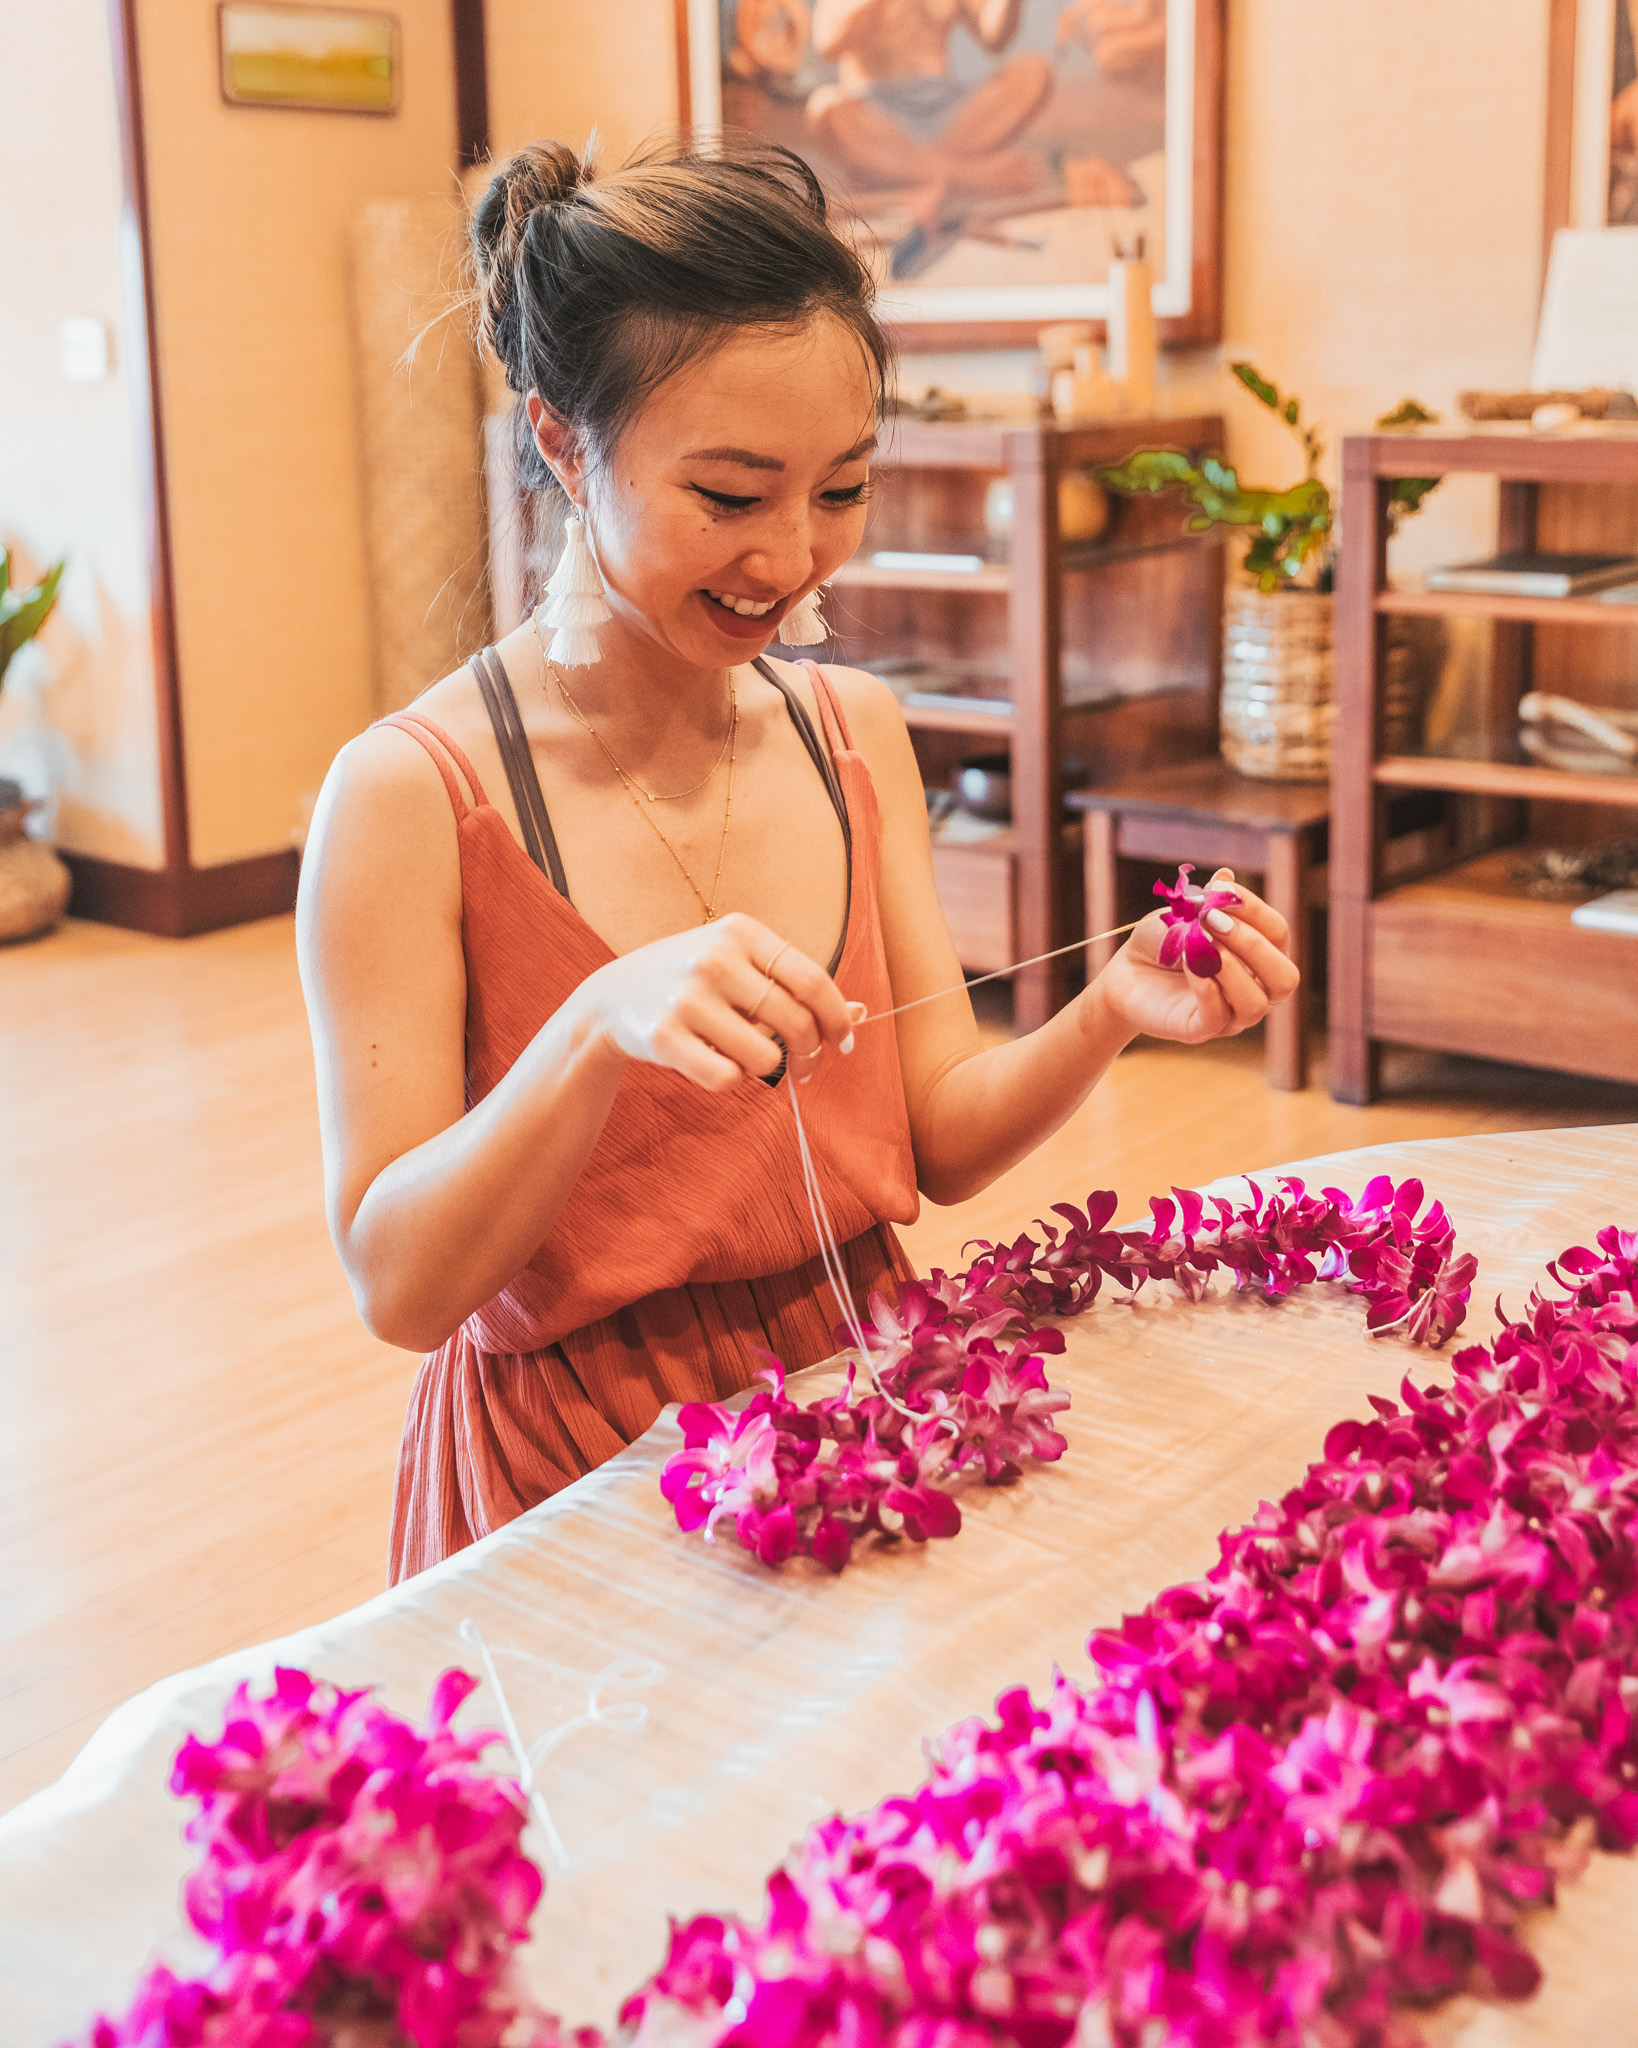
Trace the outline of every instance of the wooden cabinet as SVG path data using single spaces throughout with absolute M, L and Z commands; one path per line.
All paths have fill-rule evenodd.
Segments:
M 1378 1092 L 1378 1047 L 1393 1041 L 1638 1083 L 1638 939 L 1583 929 L 1570 923 L 1571 904 L 1533 898 L 1514 875 L 1534 840 L 1587 840 L 1615 831 L 1638 836 L 1638 774 L 1572 773 L 1532 762 L 1516 748 L 1518 699 L 1533 686 L 1612 706 L 1638 706 L 1638 606 L 1599 599 L 1536 599 L 1390 588 L 1386 573 L 1390 490 L 1394 477 L 1487 473 L 1499 479 L 1498 548 L 1638 550 L 1638 433 L 1581 430 L 1550 436 L 1506 429 L 1460 435 L 1372 435 L 1344 439 L 1336 646 L 1338 718 L 1332 789 L 1330 1058 L 1332 1093 L 1343 1102 L 1366 1103 Z M 1491 660 L 1482 709 L 1437 749 L 1386 752 L 1381 743 L 1385 625 L 1393 615 L 1477 616 L 1490 621 Z M 1445 854 L 1420 875 L 1390 881 L 1384 856 L 1389 801 L 1406 789 L 1438 793 L 1446 810 Z
M 928 787 L 944 787 L 963 754 L 1005 749 L 1011 757 L 1012 826 L 989 840 L 934 849 L 941 893 L 964 966 L 980 972 L 1065 945 L 1081 933 L 1079 824 L 1065 815 L 1065 757 L 1078 757 L 1092 782 L 1207 753 L 1214 747 L 1223 559 L 1219 545 L 1185 536 L 1176 501 L 1113 499 L 1109 527 L 1096 541 L 1066 544 L 1059 529 L 1060 479 L 1121 461 L 1139 447 L 1221 448 L 1222 418 L 1197 416 L 1111 419 L 1074 426 L 898 421 L 884 453 L 882 483 L 861 552 L 834 579 L 826 609 L 835 634 L 832 658 L 883 674 L 898 688 Z M 1064 1001 L 1068 963 L 1059 960 L 1016 977 L 1015 1014 L 1022 1029 L 1040 1024 Z M 983 521 L 986 490 L 1003 477 L 1012 487 L 1012 531 L 1004 551 L 992 544 Z M 958 570 L 881 564 L 872 558 L 888 552 L 968 555 L 977 565 Z

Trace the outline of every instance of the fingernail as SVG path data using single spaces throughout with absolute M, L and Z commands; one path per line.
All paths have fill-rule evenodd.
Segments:
M 1225 936 L 1233 933 L 1236 928 L 1234 920 L 1222 911 L 1214 908 L 1207 913 L 1205 921 L 1213 931 Z
M 855 1040 L 854 1034 L 851 1030 L 841 1042 L 839 1049 L 842 1054 L 850 1054 L 854 1049 Z

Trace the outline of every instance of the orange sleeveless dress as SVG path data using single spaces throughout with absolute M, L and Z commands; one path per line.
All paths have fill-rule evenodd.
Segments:
M 476 1541 L 601 1463 L 644 1433 L 666 1402 L 722 1398 L 749 1385 L 768 1350 L 795 1368 L 832 1355 L 838 1314 L 825 1277 L 801 1173 L 788 1093 L 750 1078 L 724 1095 L 709 1094 L 667 1069 L 631 1063 L 600 1139 L 552 1232 L 525 1269 L 424 1361 L 409 1404 L 395 1493 L 390 1568 L 393 1583 Z M 466 1094 L 469 1107 L 489 1093 L 572 989 L 614 955 L 512 835 L 459 747 L 413 709 L 384 721 L 416 737 L 439 766 L 458 822 L 467 985 Z M 856 1301 L 912 1275 L 891 1225 L 917 1216 L 916 1178 L 894 1034 L 875 1027 L 858 1032 L 851 1056 L 827 1051 L 801 1095 L 808 1141 Z M 810 667 L 851 851 L 845 935 L 834 973 L 843 994 L 878 1011 L 892 1006 L 877 903 L 879 824 L 874 786 L 826 679 Z

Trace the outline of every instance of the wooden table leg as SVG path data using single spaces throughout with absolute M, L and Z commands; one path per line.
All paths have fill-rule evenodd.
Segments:
M 1084 816 L 1085 913 L 1087 934 L 1111 930 L 1119 924 L 1118 821 L 1115 815 L 1105 810 L 1090 810 Z M 1113 938 L 1088 949 L 1087 972 L 1089 979 L 1111 960 L 1121 941 Z
M 1285 918 L 1290 928 L 1290 949 L 1294 961 L 1307 980 L 1306 839 L 1301 832 L 1269 832 L 1264 871 L 1266 901 Z M 1306 1085 L 1306 1049 L 1304 1023 L 1305 988 L 1301 987 L 1290 1001 L 1270 1011 L 1265 1023 L 1265 1069 L 1268 1086 L 1283 1091 L 1299 1091 Z

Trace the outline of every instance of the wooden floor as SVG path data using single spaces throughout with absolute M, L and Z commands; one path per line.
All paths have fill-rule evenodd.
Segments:
M 417 1360 L 372 1340 L 359 1324 L 323 1226 L 311 1066 L 287 918 L 175 943 L 73 922 L 45 940 L 0 951 L 0 1811 L 54 1777 L 113 1705 L 170 1671 L 319 1619 L 380 1590 L 398 1429 Z M 928 1212 L 905 1237 L 918 1266 L 955 1265 L 967 1237 L 1016 1232 L 1051 1202 L 1114 1186 L 1134 1213 L 1150 1192 L 1284 1159 L 1392 1138 L 1638 1119 L 1638 1090 L 1409 1053 L 1389 1062 L 1390 1099 L 1364 1111 L 1336 1106 L 1318 1087 L 1287 1097 L 1264 1090 L 1256 1042 L 1192 1051 L 1140 1045 L 1056 1139 L 971 1205 Z

